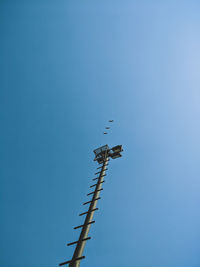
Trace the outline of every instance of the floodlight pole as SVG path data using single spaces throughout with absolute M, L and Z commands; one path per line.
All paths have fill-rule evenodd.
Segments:
M 108 145 L 107 145 L 94 150 L 95 156 L 95 160 L 97 160 L 99 164 L 103 164 L 101 166 L 96 169 L 100 169 L 101 170 L 94 174 L 98 174 L 98 177 L 93 178 L 94 181 L 97 181 L 96 184 L 91 185 L 90 188 L 95 188 L 95 190 L 86 195 L 92 195 L 92 200 L 91 200 L 84 203 L 82 204 L 85 205 L 89 204 L 89 209 L 85 212 L 80 214 L 80 216 L 85 215 L 87 215 L 83 224 L 79 226 L 73 228 L 76 229 L 82 228 L 78 241 L 77 241 L 67 244 L 68 246 L 77 244 L 76 245 L 72 259 L 59 264 L 59 266 L 69 264 L 69 267 L 79 267 L 80 265 L 80 260 L 84 259 L 83 252 L 85 245 L 87 240 L 91 239 L 91 237 L 88 237 L 88 235 L 91 225 L 96 221 L 92 221 L 94 214 L 94 212 L 99 209 L 97 208 L 96 208 L 98 200 L 100 199 L 100 193 L 102 189 L 103 191 L 102 184 L 103 182 L 104 184 L 104 176 L 106 176 L 106 172 L 108 163 L 110 157 L 113 159 L 117 158 L 121 156 L 120 152 L 123 151 L 122 146 L 120 145 L 116 146 L 111 149 L 109 149 Z M 112 150 L 113 152 L 110 151 Z

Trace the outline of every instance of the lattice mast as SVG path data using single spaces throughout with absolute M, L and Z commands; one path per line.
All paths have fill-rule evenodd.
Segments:
M 97 183 L 90 186 L 91 189 L 96 188 L 91 192 L 87 194 L 88 196 L 92 195 L 92 199 L 91 200 L 84 203 L 82 204 L 85 205 L 89 204 L 89 209 L 85 212 L 82 213 L 78 216 L 81 216 L 86 215 L 85 219 L 84 224 L 73 228 L 76 229 L 81 229 L 81 232 L 78 241 L 66 244 L 69 246 L 72 245 L 76 245 L 73 255 L 72 259 L 59 264 L 59 266 L 65 265 L 67 264 L 71 267 L 79 267 L 80 265 L 80 260 L 84 259 L 83 253 L 85 245 L 87 240 L 91 239 L 91 237 L 88 237 L 89 232 L 91 225 L 91 224 L 95 223 L 95 221 L 93 221 L 94 212 L 99 209 L 97 208 L 96 208 L 98 200 L 100 199 L 100 192 L 103 190 L 102 185 L 105 182 L 104 177 L 106 176 L 106 172 L 108 164 L 108 162 L 110 158 L 115 159 L 121 156 L 120 152 L 124 151 L 123 150 L 121 145 L 116 146 L 111 149 L 106 145 L 94 150 L 95 155 L 95 159 L 94 160 L 98 162 L 101 166 L 96 169 L 101 170 L 99 171 L 98 171 L 94 174 L 99 176 L 92 179 L 93 181 L 97 181 Z

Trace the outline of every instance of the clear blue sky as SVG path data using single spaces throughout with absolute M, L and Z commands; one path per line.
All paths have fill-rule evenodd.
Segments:
M 96 224 L 92 226 L 91 232 L 92 240 L 88 241 L 85 252 L 86 259 L 81 262 L 81 267 L 200 267 L 200 261 L 200 119 L 200 2 L 191 0 L 186 1 L 90 0 L 26 0 L 0 2 L 0 120 L 1 124 L 0 145 L 0 206 L 1 210 L 0 225 L 0 267 L 55 267 L 61 262 L 71 258 L 74 247 L 66 247 L 66 243 L 77 240 L 79 231 L 72 228 L 84 221 L 77 215 L 86 209 L 81 205 L 86 199 L 96 167 L 93 157 L 93 149 L 107 143 L 111 146 L 120 144 L 124 146 L 123 158 L 111 162 L 98 211 L 95 216 Z M 102 130 L 110 118 L 115 120 L 112 132 L 109 136 L 102 136 Z

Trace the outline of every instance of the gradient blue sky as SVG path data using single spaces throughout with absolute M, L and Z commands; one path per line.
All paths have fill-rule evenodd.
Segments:
M 96 224 L 92 226 L 91 232 L 92 240 L 88 241 L 85 252 L 86 258 L 80 265 L 86 267 L 200 267 L 200 261 L 200 94 L 200 2 L 191 0 L 186 1 L 92 0 L 40 0 L 8 1 L 0 2 L 0 114 L 1 123 L 0 146 L 0 205 L 1 209 L 0 232 L 0 267 L 55 267 L 62 261 L 71 259 L 73 247 L 66 247 L 66 243 L 77 240 L 79 231 L 72 228 L 84 221 L 77 215 L 86 209 L 80 204 L 87 199 L 86 195 L 97 165 L 93 161 L 93 149 L 106 143 L 110 145 L 122 144 L 124 148 L 123 158 L 111 162 L 98 211 L 95 216 Z M 112 132 L 109 136 L 102 136 L 102 131 L 109 118 L 115 119 Z

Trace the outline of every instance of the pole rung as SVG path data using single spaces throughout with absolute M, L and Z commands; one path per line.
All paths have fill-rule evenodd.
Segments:
M 96 169 L 100 169 L 104 166 L 102 164 L 101 166 Z M 108 164 L 108 163 L 104 165 L 106 166 L 110 165 Z
M 97 185 L 105 182 L 105 181 L 106 180 L 102 181 L 91 186 L 89 187 L 91 188 Z
M 104 163 L 108 163 L 106 162 L 110 161 L 110 159 L 106 159 L 108 160 L 104 161 Z M 96 159 L 95 157 L 94 161 L 98 160 Z M 99 164 L 103 164 L 101 163 L 103 162 L 99 163 Z
M 81 228 L 87 225 L 89 225 L 95 223 L 95 221 L 91 221 L 91 222 L 86 223 L 88 224 L 84 224 L 73 228 L 76 229 Z
M 83 205 L 85 205 L 98 200 L 102 198 L 100 197 L 97 198 L 87 202 L 83 203 Z
M 94 178 L 92 179 L 93 181 L 99 179 L 101 177 L 103 177 L 107 175 L 105 174 L 103 175 L 102 175 L 99 177 Z
M 79 214 L 79 216 L 80 216 L 90 213 L 90 212 L 98 210 L 98 208 L 97 208 L 90 210 L 86 212 Z
M 100 174 L 102 172 L 100 171 L 98 172 L 96 172 L 95 175 Z M 105 169 L 104 171 L 108 170 L 109 169 Z
M 90 237 L 86 237 L 88 238 L 85 238 L 81 240 L 76 241 L 71 243 L 68 243 L 67 246 L 73 245 L 83 241 L 86 241 L 92 238 Z
M 99 189 L 87 194 L 87 196 L 91 195 L 99 191 L 102 191 L 104 189 L 102 188 L 100 189 Z
M 64 262 L 59 264 L 59 266 L 63 266 L 63 265 L 72 263 L 76 261 L 81 260 L 85 258 L 85 256 L 83 256 L 76 258 L 76 259 Z

